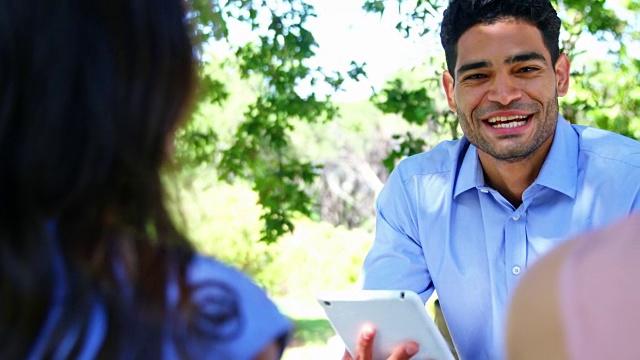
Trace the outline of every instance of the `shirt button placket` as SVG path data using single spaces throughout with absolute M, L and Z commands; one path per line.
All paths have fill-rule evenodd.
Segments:
M 527 244 L 526 235 L 526 215 L 521 209 L 511 214 L 506 224 L 508 237 L 506 250 L 507 254 L 507 264 L 510 264 L 510 268 L 507 268 L 508 284 L 510 290 L 514 289 L 522 272 L 523 272 L 526 261 Z
M 521 272 L 521 268 L 518 266 L 514 266 L 512 269 L 512 274 L 516 276 L 520 274 Z

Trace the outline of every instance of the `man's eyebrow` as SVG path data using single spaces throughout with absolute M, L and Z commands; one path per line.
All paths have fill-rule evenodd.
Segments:
M 475 62 L 462 65 L 456 70 L 456 78 L 460 76 L 463 73 L 468 71 L 477 69 L 482 68 L 490 67 L 490 62 L 486 61 L 477 61 L 479 62 Z
M 537 52 L 532 52 L 528 53 L 520 54 L 505 59 L 505 64 L 511 64 L 535 60 L 541 61 L 546 64 L 547 62 L 545 57 L 541 54 Z M 491 63 L 488 61 L 478 61 L 471 63 L 465 64 L 459 67 L 456 71 L 456 78 L 460 76 L 462 73 L 476 69 L 490 67 Z
M 530 61 L 535 60 L 541 61 L 546 64 L 546 62 L 547 62 L 545 58 L 542 54 L 535 52 L 531 52 L 529 53 L 521 54 L 510 57 L 505 60 L 506 65 L 507 64 L 514 64 L 514 63 Z

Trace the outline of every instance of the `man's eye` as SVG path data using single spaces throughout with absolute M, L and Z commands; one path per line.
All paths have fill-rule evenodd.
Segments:
M 486 75 L 482 74 L 472 74 L 470 75 L 466 76 L 465 75 L 464 80 L 476 80 L 486 78 Z
M 518 72 L 523 73 L 528 73 L 533 72 L 539 70 L 537 67 L 523 67 L 518 70 Z

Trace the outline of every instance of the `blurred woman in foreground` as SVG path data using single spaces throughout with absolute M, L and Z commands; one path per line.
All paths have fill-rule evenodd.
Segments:
M 640 272 L 640 214 L 633 214 L 627 218 L 602 229 L 595 230 L 562 244 L 540 260 L 526 272 L 513 297 L 508 317 L 507 336 L 507 358 L 512 360 L 539 359 L 574 359 L 578 360 L 621 359 L 639 359 L 640 345 L 636 331 L 640 318 L 640 291 L 638 287 L 638 276 Z
M 160 172 L 170 155 L 175 130 L 187 116 L 195 84 L 195 62 L 182 0 L 0 0 L 0 354 L 8 359 L 73 358 L 152 358 L 279 359 L 291 325 L 259 288 L 241 274 L 209 258 L 198 255 L 173 224 L 167 211 Z

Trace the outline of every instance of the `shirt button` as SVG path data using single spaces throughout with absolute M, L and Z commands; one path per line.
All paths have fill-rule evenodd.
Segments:
M 511 218 L 515 221 L 518 221 L 520 217 L 520 215 L 515 215 Z
M 519 275 L 521 272 L 521 268 L 518 266 L 514 266 L 512 269 L 512 274 L 515 275 Z

